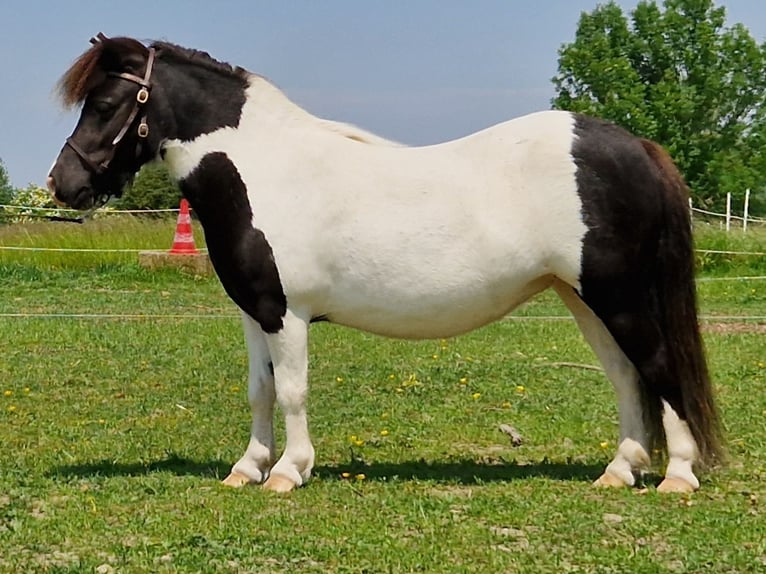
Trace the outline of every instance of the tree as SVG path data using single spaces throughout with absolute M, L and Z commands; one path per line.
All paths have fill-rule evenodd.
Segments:
M 581 16 L 574 42 L 562 46 L 559 51 L 559 72 L 553 79 L 557 94 L 552 103 L 554 108 L 598 115 L 619 124 L 638 135 L 658 141 L 670 151 L 689 184 L 696 201 L 711 207 L 721 205 L 727 192 L 742 196 L 747 187 L 757 193 L 766 190 L 766 45 L 758 45 L 743 25 L 726 26 L 726 8 L 715 6 L 713 0 L 665 0 L 662 10 L 654 0 L 642 0 L 628 18 L 612 0 Z
M 0 205 L 10 205 L 13 199 L 14 190 L 10 182 L 10 179 L 2 159 L 0 159 Z M 7 216 L 5 208 L 0 207 L 0 223 L 3 223 L 7 221 Z
M 14 191 L 13 187 L 11 184 L 9 176 L 2 159 L 0 159 L 0 205 L 6 205 L 10 203 L 12 199 Z
M 170 209 L 178 207 L 181 195 L 179 187 L 162 164 L 158 163 L 151 163 L 145 165 L 138 173 L 133 183 L 120 199 L 110 204 L 117 209 Z

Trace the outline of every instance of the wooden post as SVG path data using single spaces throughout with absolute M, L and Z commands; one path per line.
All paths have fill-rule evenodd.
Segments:
M 743 232 L 747 232 L 747 229 L 749 210 L 750 196 L 751 190 L 746 188 L 744 208 L 743 221 Z
M 693 221 L 693 201 L 691 197 L 689 197 L 688 202 L 689 206 L 689 210 L 690 224 L 693 228 L 694 219 Z

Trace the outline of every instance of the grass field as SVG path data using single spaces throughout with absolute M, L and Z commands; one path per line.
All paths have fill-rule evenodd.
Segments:
M 766 317 L 766 282 L 756 279 L 721 281 L 726 277 L 763 275 L 763 258 L 700 255 L 703 278 L 699 290 L 711 368 L 727 430 L 729 465 L 704 476 L 701 491 L 689 496 L 660 496 L 654 489 L 659 476 L 647 476 L 645 488 L 616 491 L 594 490 L 590 485 L 612 456 L 618 429 L 614 393 L 600 372 L 563 364 L 597 364 L 571 321 L 538 319 L 567 314 L 553 296 L 543 295 L 506 320 L 457 339 L 411 343 L 392 341 L 323 324 L 311 327 L 310 424 L 318 457 L 314 478 L 308 486 L 284 497 L 252 488 L 234 491 L 218 485 L 247 444 L 246 359 L 239 318 L 214 278 L 140 270 L 131 254 L 0 252 L 0 572 L 478 572 L 753 573 L 766 571 L 766 404 L 764 332 L 758 320 L 731 317 Z M 172 236 L 173 222 L 127 222 L 81 226 L 32 225 L 0 228 L 0 245 L 142 248 L 162 247 Z M 698 243 L 707 249 L 764 251 L 763 236 L 755 233 L 746 239 L 704 230 Z M 524 438 L 519 447 L 498 431 L 499 424 L 511 424 Z M 76 318 L 44 314 L 132 314 L 143 318 Z

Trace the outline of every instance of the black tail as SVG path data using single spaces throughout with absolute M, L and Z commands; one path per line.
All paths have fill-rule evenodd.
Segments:
M 687 423 L 698 446 L 701 466 L 711 466 L 721 462 L 723 456 L 721 423 L 715 403 L 698 322 L 694 269 L 693 241 L 688 203 L 688 189 L 681 175 L 667 152 L 660 145 L 648 140 L 641 140 L 643 147 L 660 172 L 664 185 L 664 219 L 662 223 L 657 255 L 658 268 L 656 290 L 659 319 L 666 341 L 666 364 L 669 370 L 667 380 L 673 381 L 677 387 L 666 396 L 661 389 L 657 389 Z

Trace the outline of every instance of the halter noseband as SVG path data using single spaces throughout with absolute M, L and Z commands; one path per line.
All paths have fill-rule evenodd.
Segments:
M 65 144 L 71 148 L 94 174 L 101 174 L 108 169 L 110 163 L 114 157 L 118 145 L 125 136 L 138 115 L 148 101 L 151 88 L 150 80 L 155 56 L 155 49 L 150 47 L 147 60 L 144 77 L 139 76 L 125 72 L 109 72 L 107 76 L 123 79 L 137 84 L 139 88 L 132 111 L 111 143 L 111 147 L 105 158 L 99 164 L 92 160 L 73 140 L 72 135 L 66 139 Z M 144 139 L 148 137 L 149 131 L 146 113 L 141 119 L 137 129 L 138 138 Z M 100 32 L 96 37 L 90 39 L 90 43 L 95 44 L 108 38 Z

